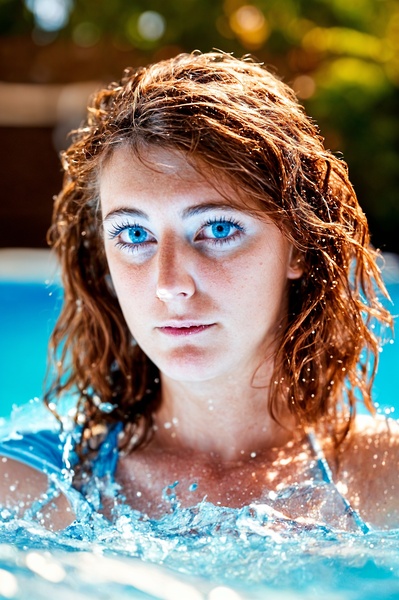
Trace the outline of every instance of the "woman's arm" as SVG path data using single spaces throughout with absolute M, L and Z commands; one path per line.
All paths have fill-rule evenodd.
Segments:
M 2 456 L 0 460 L 0 502 L 1 510 L 8 510 L 18 517 L 23 518 L 27 510 L 31 509 L 37 500 L 43 500 L 39 510 L 40 514 L 33 515 L 42 525 L 51 530 L 60 530 L 71 524 L 74 519 L 74 514 L 68 501 L 62 493 L 53 498 L 46 499 L 46 494 L 49 489 L 49 480 L 46 474 L 13 459 Z

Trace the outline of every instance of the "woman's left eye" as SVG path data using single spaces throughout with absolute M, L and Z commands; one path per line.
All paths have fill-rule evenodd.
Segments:
M 200 231 L 199 235 L 197 236 L 197 240 L 208 240 L 219 245 L 225 242 L 230 242 L 241 236 L 244 231 L 243 226 L 235 220 L 219 219 L 217 220 L 211 220 L 204 224 Z

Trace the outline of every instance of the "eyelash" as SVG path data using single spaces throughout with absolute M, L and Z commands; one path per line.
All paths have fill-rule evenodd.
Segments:
M 209 219 L 201 225 L 200 230 L 201 231 L 206 227 L 219 223 L 226 223 L 234 227 L 236 229 L 231 236 L 224 238 L 209 238 L 207 239 L 216 246 L 219 245 L 223 245 L 232 243 L 235 239 L 239 238 L 245 231 L 244 227 L 237 219 L 231 218 L 222 217 L 220 218 L 215 218 Z
M 227 223 L 236 229 L 231 236 L 224 238 L 204 238 L 207 242 L 217 246 L 222 246 L 226 244 L 230 244 L 245 232 L 244 226 L 237 220 L 233 218 L 219 217 L 221 218 L 211 218 L 204 222 L 199 229 L 199 233 L 207 227 L 220 223 Z M 113 240 L 116 238 L 128 229 L 133 229 L 135 228 L 144 229 L 141 225 L 126 221 L 119 224 L 112 224 L 110 230 L 108 231 L 109 239 Z M 137 252 L 141 248 L 146 247 L 149 242 L 143 242 L 139 244 L 129 243 L 121 241 L 117 241 L 116 246 L 123 250 L 127 251 L 131 253 Z
M 136 223 L 132 223 L 127 221 L 119 224 L 113 224 L 108 232 L 109 239 L 113 240 L 123 233 L 126 230 L 130 228 L 141 228 L 142 226 Z M 117 241 L 115 245 L 122 250 L 127 251 L 131 253 L 137 252 L 139 246 L 142 246 L 146 243 L 137 244 L 129 243 L 121 241 Z

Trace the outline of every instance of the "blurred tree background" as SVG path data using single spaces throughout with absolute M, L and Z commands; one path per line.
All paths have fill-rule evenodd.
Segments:
M 399 146 L 399 0 L 168 0 L 0 0 L 0 118 L 0 137 L 2 192 L 0 215 L 3 221 L 0 237 L 2 246 L 43 245 L 51 211 L 51 196 L 58 191 L 61 179 L 56 151 L 66 145 L 66 130 L 79 123 L 89 90 L 120 76 L 124 67 L 143 64 L 172 56 L 181 51 L 221 49 L 239 56 L 249 53 L 276 69 L 283 79 L 292 86 L 318 124 L 329 148 L 345 158 L 361 203 L 370 221 L 373 243 L 384 250 L 399 253 Z M 30 122 L 27 111 L 38 101 L 35 90 L 47 90 L 47 102 L 42 98 L 42 116 Z M 81 110 L 68 111 L 72 94 L 81 99 Z M 22 215 L 17 230 L 9 224 L 19 210 Z M 1 103 L 1 93 L 8 96 L 8 102 Z M 51 93 L 57 106 L 51 108 Z

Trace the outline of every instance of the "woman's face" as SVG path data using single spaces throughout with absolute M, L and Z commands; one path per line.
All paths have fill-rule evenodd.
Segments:
M 291 245 L 270 220 L 256 218 L 243 210 L 232 207 L 239 205 L 237 193 L 225 183 L 223 197 L 199 172 L 189 165 L 183 154 L 156 148 L 147 151 L 145 165 L 127 147 L 119 147 L 104 166 L 100 178 L 100 189 L 105 249 L 113 284 L 129 329 L 140 347 L 167 377 L 181 381 L 205 381 L 248 373 L 252 375 L 267 356 L 272 356 L 279 327 L 286 313 L 288 280 L 300 277 L 301 271 L 297 261 L 293 259 Z M 234 200 L 230 206 L 226 197 Z

